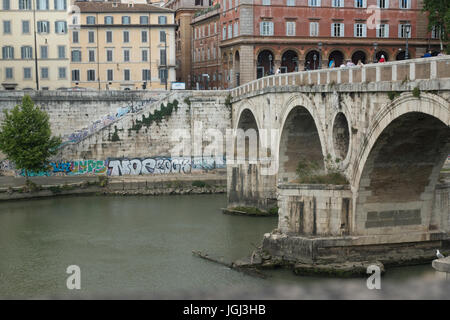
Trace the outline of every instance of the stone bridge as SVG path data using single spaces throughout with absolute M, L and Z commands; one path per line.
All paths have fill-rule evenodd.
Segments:
M 234 129 L 255 129 L 257 141 L 257 157 L 252 156 L 249 141 L 235 149 L 236 163 L 227 155 L 229 207 L 242 206 L 254 206 L 264 209 L 279 206 L 278 230 L 265 235 L 264 249 L 273 255 L 304 262 L 335 261 L 339 256 L 359 260 L 381 259 L 375 246 L 382 245 L 392 251 L 392 259 L 418 259 L 433 256 L 434 252 L 431 248 L 446 246 L 449 238 L 449 182 L 440 181 L 440 172 L 450 152 L 450 56 L 432 58 L 412 60 L 285 74 L 261 78 L 232 90 L 232 125 Z M 299 165 L 314 167 L 315 175 L 325 177 L 322 184 L 299 183 L 296 171 Z M 345 176 L 349 183 L 337 185 L 326 181 L 333 173 Z M 239 153 L 242 147 L 247 147 L 245 153 Z M 252 135 L 248 133 L 245 138 L 250 141 Z

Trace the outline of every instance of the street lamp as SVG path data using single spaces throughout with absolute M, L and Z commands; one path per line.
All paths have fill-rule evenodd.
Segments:
M 313 56 L 314 66 L 314 70 L 318 69 L 316 67 L 316 65 L 317 56 L 315 53 Z
M 322 63 L 321 59 L 322 53 L 321 54 L 322 48 L 322 43 L 320 42 L 318 43 L 319 53 L 319 64 L 318 69 L 321 69 L 321 63 Z
M 373 45 L 374 47 L 374 53 L 373 62 L 376 63 L 377 61 L 376 52 L 377 54 L 376 50 L 377 52 L 377 45 L 378 45 L 376 41 Z
M 406 40 L 406 47 L 405 56 L 405 60 L 409 59 L 408 52 L 408 40 L 411 29 L 411 25 L 410 24 L 406 24 L 405 26 Z
M 298 70 L 298 57 L 294 57 L 293 60 L 295 67 L 294 66 L 294 71 L 297 72 Z

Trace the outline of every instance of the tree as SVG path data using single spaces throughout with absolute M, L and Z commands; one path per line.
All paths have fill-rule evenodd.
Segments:
M 437 28 L 441 42 L 441 50 L 443 50 L 443 42 L 446 43 L 446 49 L 449 53 L 450 47 L 448 44 L 450 27 L 450 0 L 423 0 L 423 11 L 428 13 L 428 29 L 431 30 L 434 28 Z
M 17 169 L 24 169 L 25 175 L 28 182 L 28 171 L 38 171 L 45 170 L 48 166 L 48 158 L 57 153 L 57 148 L 61 143 L 60 137 L 51 137 L 51 132 L 48 114 L 35 105 L 30 97 L 27 95 L 22 98 L 22 104 L 15 106 L 11 112 L 4 110 L 5 118 L 0 128 L 0 150 L 5 153 L 8 159 L 14 162 Z

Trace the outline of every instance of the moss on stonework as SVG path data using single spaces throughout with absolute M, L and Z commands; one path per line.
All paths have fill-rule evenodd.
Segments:
M 171 102 L 168 102 L 166 106 L 161 102 L 160 110 L 156 110 L 152 113 L 149 113 L 148 116 L 142 115 L 142 120 L 136 119 L 132 127 L 128 129 L 129 133 L 132 131 L 136 131 L 138 133 L 140 129 L 144 126 L 147 128 L 151 126 L 153 123 L 160 124 L 163 119 L 166 119 L 172 115 L 173 111 L 177 112 L 179 103 L 176 99 Z

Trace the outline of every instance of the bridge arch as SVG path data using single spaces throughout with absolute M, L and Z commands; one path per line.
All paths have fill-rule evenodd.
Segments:
M 312 101 L 300 94 L 291 97 L 283 108 L 284 112 L 280 118 L 280 128 L 278 148 L 277 152 L 279 164 L 278 171 L 278 181 L 283 182 L 291 181 L 296 179 L 296 170 L 298 163 L 301 159 L 316 162 L 320 170 L 324 170 L 324 153 L 326 155 L 325 140 L 319 115 Z
M 432 94 L 421 93 L 420 100 L 407 93 L 395 100 L 388 106 L 378 112 L 372 125 L 367 132 L 367 138 L 362 142 L 364 146 L 355 162 L 352 187 L 355 195 L 355 203 L 354 232 L 375 234 L 398 228 L 411 231 L 427 231 L 433 228 L 439 228 L 439 221 L 434 221 L 433 214 L 433 196 L 439 173 L 445 160 L 450 152 L 450 104 L 442 98 Z

